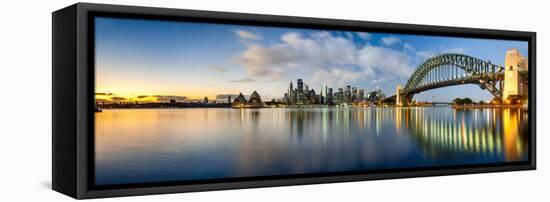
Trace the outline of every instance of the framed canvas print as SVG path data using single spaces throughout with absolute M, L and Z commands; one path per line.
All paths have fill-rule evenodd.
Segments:
M 89 198 L 322 183 L 535 169 L 535 95 L 536 45 L 534 32 L 494 30 L 265 15 L 141 7 L 79 3 L 53 12 L 53 189 L 75 198 Z

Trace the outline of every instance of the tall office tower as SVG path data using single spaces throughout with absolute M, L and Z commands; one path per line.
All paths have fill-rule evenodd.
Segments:
M 307 84 L 304 84 L 303 101 L 301 101 L 305 104 L 309 104 L 310 102 L 309 87 Z
M 287 97 L 288 97 L 287 102 L 287 104 L 291 105 L 294 104 L 294 98 L 295 100 L 293 85 L 292 81 L 291 80 L 289 87 L 287 94 L 288 94 Z
M 328 88 L 326 85 L 323 85 L 321 88 L 321 104 L 328 104 L 327 94 Z
M 351 89 L 350 85 L 347 85 L 344 92 L 344 99 L 343 99 L 345 103 L 350 103 L 351 101 Z
M 364 90 L 362 89 L 360 89 L 358 93 L 358 101 L 361 102 L 364 100 Z
M 229 103 L 230 105 L 231 101 L 231 97 L 232 96 L 228 95 L 227 103 Z
M 302 80 L 303 79 L 298 79 L 297 82 L 296 99 L 296 104 L 303 105 L 301 104 L 305 104 L 305 98 L 306 94 L 304 92 L 304 84 Z
M 344 92 L 342 88 L 338 88 L 338 97 L 337 95 L 338 100 L 338 104 L 342 104 L 344 101 Z
M 310 104 L 312 104 L 316 103 L 315 100 L 316 102 L 315 97 L 316 99 L 316 94 L 314 90 L 315 89 L 312 89 L 308 91 L 308 98 L 307 102 Z
M 328 88 L 327 93 L 327 104 L 331 104 L 332 101 L 333 103 L 333 90 L 332 88 Z
M 325 100 L 327 96 L 326 97 L 327 90 L 326 92 L 325 87 L 323 84 L 321 87 L 321 91 L 319 93 L 319 104 L 325 104 Z
M 358 94 L 357 87 L 353 87 L 352 90 L 352 101 L 354 102 L 358 101 Z

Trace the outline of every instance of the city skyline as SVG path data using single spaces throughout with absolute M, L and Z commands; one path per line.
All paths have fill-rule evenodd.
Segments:
M 210 100 L 226 100 L 228 95 L 248 94 L 256 90 L 261 94 L 263 100 L 282 99 L 289 82 L 301 78 L 317 91 L 323 86 L 330 86 L 335 89 L 351 85 L 369 92 L 379 89 L 388 96 L 394 94 L 396 85 L 404 85 L 416 66 L 426 59 L 441 53 L 464 53 L 503 66 L 506 49 L 517 48 L 521 54 L 528 55 L 526 42 L 499 40 L 393 34 L 249 26 L 147 20 L 102 18 L 96 18 L 96 97 L 98 101 L 128 101 L 149 102 L 166 101 L 173 99 L 180 101 L 201 101 L 205 96 Z M 492 95 L 475 85 L 462 85 L 429 91 L 415 95 L 415 99 L 421 101 L 431 101 L 435 98 L 439 101 L 449 101 L 457 97 L 470 97 L 475 100 L 490 100 Z

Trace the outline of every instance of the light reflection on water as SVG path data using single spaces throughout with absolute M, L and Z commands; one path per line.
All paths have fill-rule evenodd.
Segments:
M 527 114 L 519 109 L 482 109 L 454 110 L 448 107 L 430 107 L 426 108 L 321 108 L 299 109 L 282 108 L 266 109 L 217 109 L 213 108 L 181 109 L 126 109 L 106 110 L 96 115 L 96 184 L 116 184 L 239 177 L 294 174 L 398 168 L 522 161 L 527 160 L 527 130 L 528 125 Z

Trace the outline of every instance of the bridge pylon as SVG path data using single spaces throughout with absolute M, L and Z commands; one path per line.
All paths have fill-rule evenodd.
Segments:
M 403 101 L 405 100 L 401 99 L 404 97 L 400 94 L 402 94 L 402 89 L 401 85 L 397 85 L 396 90 L 396 106 L 403 106 Z
M 522 79 L 519 72 L 526 72 L 528 68 L 528 63 L 526 58 L 522 57 L 517 49 L 509 49 L 506 53 L 505 61 L 504 80 L 504 84 L 501 96 L 503 101 L 508 104 L 512 103 L 516 100 L 521 99 L 527 97 L 528 88 L 527 83 L 521 82 Z

